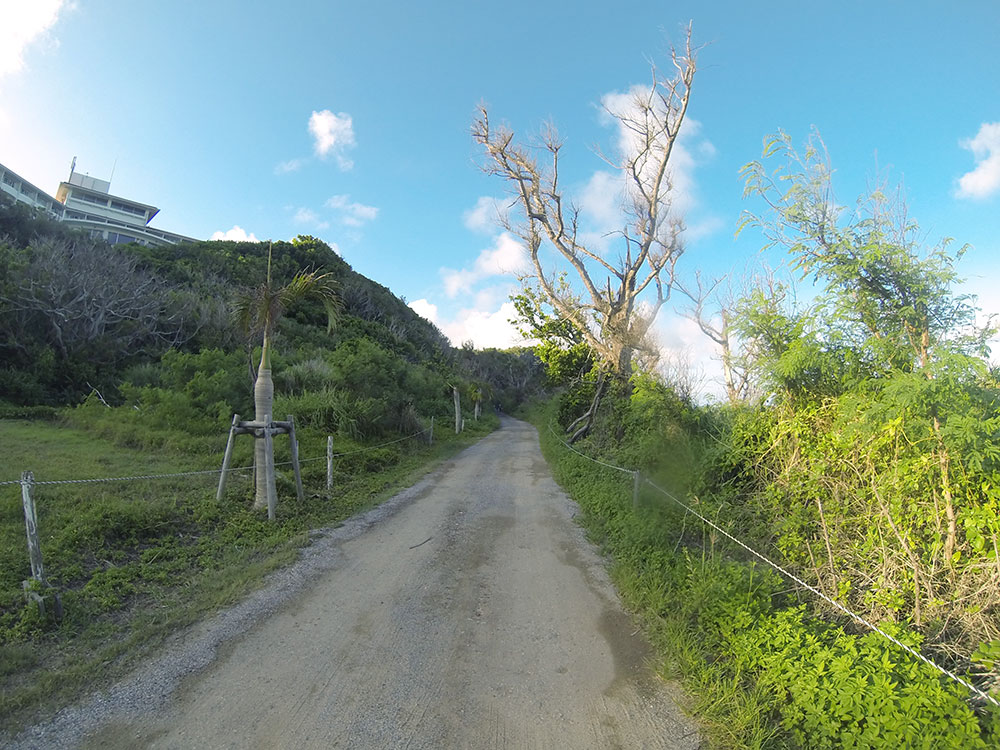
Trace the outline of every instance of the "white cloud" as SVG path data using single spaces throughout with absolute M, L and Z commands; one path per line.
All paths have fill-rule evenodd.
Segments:
M 275 166 L 274 170 L 275 174 L 285 174 L 297 171 L 303 166 L 305 160 L 300 158 L 296 158 L 281 162 Z
M 695 205 L 693 172 L 697 163 L 692 149 L 704 158 L 709 158 L 715 154 L 715 147 L 705 139 L 695 141 L 701 128 L 700 122 L 686 116 L 681 126 L 681 131 L 671 150 L 668 173 L 672 188 L 670 196 L 672 213 L 683 215 Z M 637 153 L 644 143 L 644 137 L 614 115 L 621 115 L 642 122 L 640 103 L 648 100 L 649 86 L 635 85 L 626 92 L 611 92 L 602 97 L 603 115 L 602 119 L 605 124 L 613 125 L 618 129 L 617 148 L 620 156 L 628 157 Z M 653 180 L 656 165 L 655 158 L 646 163 L 643 175 L 644 180 Z M 654 108 L 658 105 L 662 113 L 662 106 L 658 98 L 654 96 Z
M 516 318 L 517 314 L 513 303 L 508 301 L 502 304 L 498 310 L 465 309 L 460 311 L 455 320 L 437 324 L 455 346 L 460 346 L 467 341 L 472 341 L 476 348 L 507 348 L 524 344 L 524 340 L 510 320 Z
M 463 213 L 463 224 L 471 231 L 482 233 L 489 233 L 497 228 L 500 218 L 504 212 L 498 200 L 488 196 L 481 196 L 474 207 Z
M 957 196 L 961 198 L 969 198 L 982 199 L 1000 191 L 1000 122 L 982 124 L 976 136 L 970 139 L 963 139 L 960 143 L 961 147 L 971 151 L 976 161 L 976 167 L 959 178 Z
M 594 173 L 578 197 L 578 203 L 581 210 L 586 216 L 589 223 L 594 225 L 597 231 L 607 232 L 621 229 L 622 225 L 621 201 L 623 196 L 623 183 L 620 176 L 604 170 L 599 170 Z
M 317 229 L 325 229 L 330 227 L 329 222 L 322 220 L 315 212 L 308 208 L 304 207 L 299 207 L 292 218 L 293 222 L 300 224 L 310 225 Z
M 680 376 L 688 379 L 696 398 L 702 401 L 705 397 L 723 401 L 726 397 L 720 357 L 716 346 L 700 329 L 694 321 L 672 310 L 664 309 L 653 324 L 654 335 L 659 345 L 661 357 L 660 364 L 668 378 Z
M 20 2 L 16 0 L 8 0 L 0 4 L 0 77 L 20 71 L 25 65 L 24 56 L 25 50 L 36 40 L 44 37 L 57 21 L 61 12 L 70 5 L 64 0 L 29 0 Z
M 339 220 L 344 225 L 355 227 L 359 227 L 377 217 L 379 211 L 377 207 L 365 205 L 357 202 L 351 202 L 349 195 L 335 195 L 326 201 L 325 206 L 333 209 L 338 212 Z
M 432 323 L 437 323 L 438 319 L 438 307 L 432 303 L 425 299 L 420 299 L 409 303 L 409 307 L 415 311 L 419 315 Z
M 463 292 L 471 292 L 472 286 L 481 280 L 494 276 L 523 273 L 528 270 L 530 261 L 525 247 L 511 234 L 505 232 L 497 236 L 493 246 L 481 251 L 474 264 L 473 268 L 457 270 L 444 268 L 441 271 L 447 296 L 452 298 Z
M 260 242 L 253 233 L 248 233 L 238 225 L 234 225 L 231 229 L 224 232 L 220 231 L 216 231 L 211 235 L 210 240 L 218 240 L 240 242 Z
M 316 154 L 324 159 L 331 157 L 335 159 L 342 170 L 350 170 L 353 166 L 353 162 L 346 155 L 347 149 L 355 147 L 356 143 L 353 127 L 352 117 L 348 114 L 343 112 L 335 114 L 328 110 L 313 111 L 309 119 L 308 128 L 314 139 L 314 149 Z
M 442 320 L 438 306 L 425 299 L 419 299 L 408 304 L 418 314 L 438 326 L 454 346 L 460 346 L 467 341 L 472 341 L 477 348 L 504 348 L 525 345 L 525 341 L 510 320 L 516 319 L 517 315 L 513 303 L 508 301 L 501 304 L 499 309 L 492 309 L 492 305 L 461 309 L 452 320 Z

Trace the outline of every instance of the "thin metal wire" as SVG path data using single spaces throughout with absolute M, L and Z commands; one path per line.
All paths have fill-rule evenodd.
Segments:
M 593 462 L 614 470 L 622 472 L 627 474 L 634 475 L 634 471 L 613 465 L 587 455 L 574 448 L 573 446 L 566 442 L 553 431 L 551 422 L 548 426 L 551 433 L 566 447 L 573 452 Z
M 32 485 L 93 484 L 126 481 L 134 481 L 204 475 L 218 475 L 224 472 L 220 469 L 204 470 L 172 473 L 81 479 L 55 480 L 47 480 L 33 481 Z M 374 446 L 369 446 L 352 451 L 336 454 L 332 457 L 347 456 L 380 448 L 414 438 L 429 431 L 425 429 L 404 437 Z M 252 466 L 227 469 L 227 473 L 253 470 Z M 0 486 L 24 484 L 21 480 L 0 481 Z M 315 461 L 326 460 L 326 456 L 299 460 L 300 464 Z M 275 467 L 293 465 L 292 461 L 275 463 Z
M 1000 701 L 961 677 L 948 670 L 894 637 L 856 613 L 831 598 L 755 550 L 727 531 L 695 510 L 668 491 L 645 477 L 644 482 L 654 488 L 711 527 L 792 581 L 811 592 L 854 620 L 880 635 L 905 651 L 961 685 L 971 692 L 996 706 L 1000 706 Z M 550 422 L 549 430 L 563 445 L 575 453 L 597 464 L 625 473 L 634 474 L 633 470 L 609 464 L 582 453 L 563 440 L 553 431 Z

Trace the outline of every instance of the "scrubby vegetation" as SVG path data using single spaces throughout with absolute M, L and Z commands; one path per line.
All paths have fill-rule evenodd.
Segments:
M 792 266 L 813 279 L 819 294 L 803 307 L 779 283 L 750 289 L 727 310 L 733 349 L 725 352 L 748 386 L 725 405 L 700 406 L 646 374 L 610 377 L 592 368 L 537 417 L 544 444 L 559 478 L 580 502 L 595 538 L 613 555 L 618 584 L 628 602 L 640 612 L 669 672 L 683 674 L 720 747 L 986 748 L 1000 745 L 1000 710 L 985 696 L 1000 697 L 1000 378 L 986 360 L 992 328 L 976 325 L 974 301 L 954 291 L 961 250 L 922 247 L 903 206 L 876 189 L 848 216 L 832 199 L 829 168 L 816 141 L 800 156 L 782 134 L 766 147 L 779 166 L 751 163 L 746 170 L 748 193 L 765 199 L 766 214 L 747 217 L 771 242 L 788 247 Z M 589 410 L 593 426 L 572 448 L 603 462 L 641 471 L 658 485 L 819 591 L 973 684 L 972 692 L 774 571 L 649 485 L 634 509 L 631 478 L 583 458 L 562 444 L 579 436 L 572 425 Z
M 58 622 L 26 602 L 21 582 L 30 577 L 19 485 L 0 488 L 0 708 L 6 728 L 26 719 L 31 711 L 124 669 L 170 630 L 240 596 L 276 566 L 290 561 L 314 529 L 336 522 L 389 496 L 431 465 L 496 427 L 495 405 L 510 409 L 542 385 L 542 366 L 530 351 L 454 350 L 440 332 L 389 291 L 356 273 L 322 241 L 309 237 L 274 243 L 205 242 L 171 247 L 107 246 L 53 223 L 19 205 L 0 204 L 0 442 L 4 445 L 0 481 L 16 480 L 26 468 L 40 481 L 198 472 L 212 473 L 122 482 L 35 486 L 46 578 L 61 594 L 65 616 Z M 323 298 L 305 298 L 286 309 L 271 337 L 275 417 L 294 414 L 305 487 L 305 502 L 296 502 L 287 438 L 275 439 L 279 502 L 274 523 L 253 508 L 249 472 L 236 472 L 221 503 L 214 496 L 232 414 L 254 416 L 253 387 L 261 340 L 246 338 L 232 317 L 233 300 L 265 279 L 270 250 L 275 288 L 289 283 L 302 270 L 328 275 L 339 309 L 331 328 Z M 252 439 L 237 440 L 233 467 L 253 465 Z M 326 489 L 327 436 L 333 436 L 335 461 L 332 491 Z M 455 436 L 453 388 L 458 388 L 466 430 Z M 432 418 L 436 423 L 433 446 L 426 443 Z

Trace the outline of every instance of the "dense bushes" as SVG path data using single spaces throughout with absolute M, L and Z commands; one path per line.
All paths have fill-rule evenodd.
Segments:
M 627 602 L 642 613 L 652 640 L 660 646 L 665 669 L 685 673 L 698 709 L 713 728 L 714 739 L 723 747 L 872 748 L 989 748 L 1000 742 L 1000 714 L 991 709 L 972 710 L 968 691 L 885 640 L 829 613 L 811 597 L 801 603 L 796 589 L 656 491 L 646 488 L 633 509 L 630 479 L 564 449 L 547 427 L 568 404 L 584 404 L 588 398 L 569 392 L 540 417 L 540 436 L 557 477 L 581 504 L 590 533 L 613 555 L 615 580 Z M 812 568 L 808 551 L 825 558 L 826 546 L 805 544 L 822 533 L 818 517 L 807 514 L 817 503 L 801 504 L 781 486 L 797 480 L 793 472 L 778 477 L 767 473 L 771 457 L 788 454 L 778 424 L 788 416 L 780 410 L 695 408 L 649 378 L 637 378 L 628 395 L 608 400 L 590 436 L 574 447 L 616 465 L 637 468 L 752 545 L 800 572 Z M 797 437 L 801 456 L 807 444 L 828 463 L 807 477 L 842 476 L 833 468 L 850 431 L 831 437 L 828 429 L 835 421 L 829 416 L 822 430 L 813 418 L 802 418 Z M 867 588 L 869 611 L 881 615 L 881 626 L 909 645 L 926 649 L 926 636 L 905 618 L 886 616 L 891 584 L 876 583 Z M 872 509 L 836 508 L 838 525 L 877 528 Z M 970 661 L 937 652 L 937 658 L 958 671 L 968 671 Z M 866 594 L 832 588 L 832 593 L 853 604 Z M 829 527 L 835 520 L 827 505 Z M 910 493 L 926 491 L 913 484 Z

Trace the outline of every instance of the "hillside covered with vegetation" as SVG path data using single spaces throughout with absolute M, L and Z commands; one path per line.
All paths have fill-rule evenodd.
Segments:
M 532 351 L 454 349 L 440 332 L 384 287 L 356 273 L 323 242 L 311 237 L 272 243 L 205 242 L 167 247 L 109 246 L 68 230 L 19 205 L 0 203 L 0 443 L 4 445 L 0 489 L 0 714 L 8 730 L 77 690 L 121 673 L 174 629 L 241 597 L 270 570 L 291 560 L 314 529 L 329 526 L 386 498 L 497 425 L 495 407 L 509 410 L 542 386 L 543 368 Z M 275 522 L 252 506 L 253 439 L 238 438 L 227 490 L 220 502 L 214 496 L 233 413 L 254 418 L 254 379 L 261 352 L 259 332 L 249 336 L 233 314 L 236 301 L 259 288 L 267 276 L 269 251 L 274 288 L 288 286 L 302 270 L 323 276 L 335 297 L 333 325 L 321 299 L 306 297 L 282 310 L 272 342 L 275 418 L 295 417 L 305 495 L 297 501 L 287 437 L 275 437 L 278 502 Z M 31 578 L 19 479 L 25 469 L 40 483 L 34 489 L 46 582 L 62 597 L 63 617 L 44 616 L 25 598 L 21 582 Z M 466 428 L 456 436 L 454 396 L 457 391 Z M 113 483 L 70 481 L 126 477 Z M 335 458 L 328 477 L 328 440 Z

